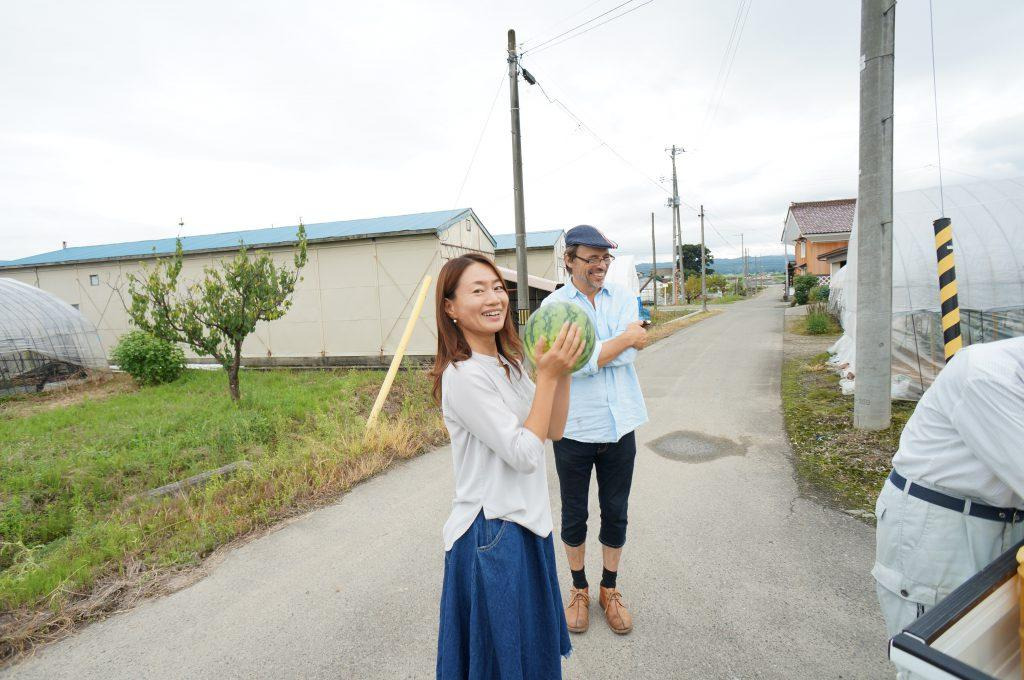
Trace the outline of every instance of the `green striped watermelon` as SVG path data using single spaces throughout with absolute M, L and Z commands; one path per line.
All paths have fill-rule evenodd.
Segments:
M 557 302 L 543 306 L 531 315 L 526 324 L 523 337 L 526 356 L 532 362 L 536 345 L 540 337 L 545 337 L 547 341 L 546 347 L 550 348 L 557 337 L 563 324 L 567 321 L 577 324 L 584 335 L 584 347 L 583 352 L 573 369 L 573 373 L 583 367 L 590 359 L 596 345 L 596 336 L 593 324 L 585 310 L 576 304 L 565 302 Z

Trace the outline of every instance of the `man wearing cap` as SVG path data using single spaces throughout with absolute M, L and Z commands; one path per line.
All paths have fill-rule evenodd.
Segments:
M 580 634 L 589 628 L 590 592 L 584 568 L 591 472 L 595 470 L 601 514 L 599 540 L 602 545 L 603 571 L 598 601 L 612 630 L 620 635 L 632 631 L 632 618 L 617 587 L 617 572 L 626 535 L 628 501 L 636 451 L 634 430 L 647 421 L 646 408 L 633 362 L 639 350 L 646 346 L 647 334 L 638 316 L 637 298 L 624 288 L 604 283 L 613 256 L 608 251 L 618 246 L 591 225 L 579 225 L 567 231 L 564 261 L 572 280 L 546 298 L 543 303 L 568 302 L 584 308 L 594 325 L 598 341 L 588 364 L 572 376 L 569 411 L 563 439 L 553 443 L 561 497 L 561 538 L 565 548 L 573 580 L 566 612 L 569 631 Z
M 924 394 L 902 432 L 899 447 L 893 459 L 893 469 L 876 502 L 876 560 L 872 573 L 889 636 L 893 636 L 1024 537 L 1024 410 L 1024 337 L 964 347 L 953 357 Z

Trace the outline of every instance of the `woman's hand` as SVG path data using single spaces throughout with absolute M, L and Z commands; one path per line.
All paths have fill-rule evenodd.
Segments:
M 556 380 L 569 374 L 579 358 L 582 354 L 584 347 L 584 337 L 576 323 L 565 322 L 550 349 L 546 349 L 547 340 L 543 337 L 539 339 L 534 352 L 534 363 L 537 368 L 538 378 L 542 376 Z

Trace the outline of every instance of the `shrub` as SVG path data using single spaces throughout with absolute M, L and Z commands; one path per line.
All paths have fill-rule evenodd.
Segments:
M 111 357 L 119 366 L 141 384 L 152 385 L 175 381 L 182 373 L 185 366 L 184 352 L 176 345 L 140 330 L 130 332 L 122 337 L 112 352 Z
M 824 313 L 816 312 L 808 315 L 806 321 L 806 329 L 809 334 L 824 334 L 829 333 L 831 329 L 830 317 Z
M 793 284 L 794 286 L 794 296 L 798 304 L 802 305 L 807 303 L 809 299 L 809 293 L 810 289 L 818 284 L 818 278 L 813 275 L 801 275 L 794 278 Z
M 815 285 L 809 289 L 808 294 L 809 301 L 814 302 L 827 302 L 829 298 L 830 290 L 828 285 Z

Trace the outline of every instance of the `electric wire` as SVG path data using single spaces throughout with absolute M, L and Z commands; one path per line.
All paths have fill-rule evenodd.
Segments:
M 530 52 L 536 51 L 540 52 L 562 44 L 577 37 L 581 36 L 614 20 L 621 18 L 655 1 L 653 0 L 647 0 L 647 1 L 616 16 L 610 18 L 603 22 L 585 30 L 570 36 L 548 46 L 536 48 Z
M 552 97 L 545 89 L 538 79 L 536 84 L 543 95 L 548 102 L 557 106 L 568 116 L 577 123 L 578 127 L 591 136 L 602 146 L 614 155 L 621 161 L 658 188 L 667 193 L 672 194 L 669 190 L 656 180 L 645 173 L 628 160 L 598 134 L 578 116 L 569 109 L 560 98 Z
M 465 174 L 452 207 L 459 208 L 458 204 L 469 177 L 476 158 L 493 114 L 495 107 L 508 74 L 503 73 L 496 92 L 491 104 L 481 132 L 470 160 Z
M 636 0 L 626 0 L 626 1 L 592 18 L 549 39 L 522 53 L 524 55 L 529 52 L 536 50 L 557 40 L 562 37 L 571 33 L 582 27 L 595 21 L 620 8 L 638 1 Z
M 929 0 L 929 23 L 931 47 L 931 53 L 933 84 L 933 95 L 935 114 L 935 120 L 937 155 L 939 183 L 940 205 L 941 214 L 944 216 L 944 199 L 942 169 L 938 103 L 934 37 L 934 30 L 932 0 Z
M 719 68 L 715 78 L 708 103 L 702 123 L 702 131 L 706 124 L 714 107 L 714 102 L 717 97 L 718 90 L 728 64 L 728 60 L 740 21 L 745 0 L 740 0 L 736 14 L 734 17 L 728 40 L 720 62 Z
M 545 33 L 551 28 L 563 25 L 580 14 L 603 1 L 604 0 L 593 0 L 582 8 L 563 18 L 546 26 L 540 33 Z M 519 46 L 521 51 L 527 47 L 531 43 L 536 41 L 536 39 L 532 39 L 521 42 Z
M 726 237 L 724 237 L 714 224 L 708 217 L 705 211 L 705 223 L 710 226 L 715 233 L 727 246 L 731 248 L 736 248 Z
M 719 70 L 701 129 L 701 138 L 710 132 L 724 97 L 725 93 L 742 37 L 749 12 L 752 5 L 752 0 L 740 0 L 737 11 Z

